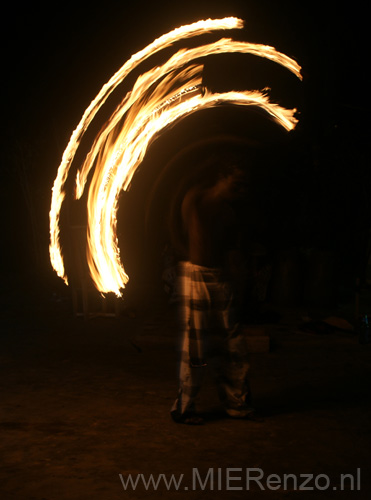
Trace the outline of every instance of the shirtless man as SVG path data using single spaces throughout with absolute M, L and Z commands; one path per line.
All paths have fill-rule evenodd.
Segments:
M 248 368 L 244 338 L 239 332 L 233 306 L 234 299 L 233 284 L 237 269 L 237 257 L 238 234 L 235 212 L 231 203 L 244 193 L 243 173 L 235 167 L 221 175 L 210 185 L 192 187 L 184 198 L 181 209 L 182 220 L 187 242 L 188 261 L 182 263 L 180 275 L 181 314 L 183 331 L 182 349 L 180 367 L 180 386 L 178 396 L 171 410 L 171 414 L 175 422 L 190 424 L 199 424 L 204 422 L 195 412 L 195 399 L 201 386 L 205 370 L 210 368 L 213 374 L 220 399 L 228 415 L 239 418 L 249 418 L 253 413 L 247 376 Z

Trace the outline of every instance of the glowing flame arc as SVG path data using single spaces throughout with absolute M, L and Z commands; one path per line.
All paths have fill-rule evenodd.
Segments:
M 116 217 L 120 190 L 127 190 L 137 168 L 142 161 L 150 144 L 156 139 L 164 128 L 199 110 L 216 106 L 224 103 L 242 106 L 256 106 L 265 110 L 276 122 L 288 131 L 296 127 L 295 109 L 287 109 L 270 102 L 266 94 L 258 91 L 232 91 L 216 95 L 202 88 L 202 65 L 190 64 L 193 60 L 213 54 L 238 52 L 252 54 L 269 59 L 285 67 L 301 79 L 300 68 L 296 61 L 268 46 L 243 42 L 236 42 L 230 39 L 222 39 L 214 43 L 190 49 L 180 50 L 161 66 L 152 69 L 139 77 L 131 90 L 124 98 L 93 143 L 92 147 L 76 177 L 76 198 L 81 198 L 90 170 L 96 165 L 88 194 L 88 215 L 87 258 L 91 275 L 97 289 L 103 293 L 113 291 L 118 297 L 128 281 L 128 277 L 121 263 L 116 233 Z M 64 196 L 63 189 L 75 154 L 84 133 L 94 117 L 109 95 L 140 62 L 179 39 L 197 35 L 213 30 L 243 28 L 243 22 L 235 18 L 226 18 L 221 20 L 200 21 L 191 25 L 180 27 L 161 37 L 130 58 L 101 90 L 85 112 L 64 153 L 53 188 L 50 215 L 50 257 L 53 268 L 67 282 L 59 240 L 59 215 Z

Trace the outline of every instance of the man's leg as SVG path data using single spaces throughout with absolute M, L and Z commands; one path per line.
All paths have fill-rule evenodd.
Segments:
M 179 374 L 180 384 L 178 396 L 172 408 L 171 413 L 173 419 L 178 422 L 193 423 L 201 423 L 194 417 L 195 407 L 195 399 L 200 389 L 204 374 L 205 366 L 203 361 L 202 330 L 205 324 L 205 312 L 200 305 L 200 299 L 202 299 L 202 305 L 207 298 L 207 291 L 201 278 L 190 263 L 184 263 L 181 270 L 181 306 L 180 310 L 181 316 L 181 327 L 183 334 Z
M 243 418 L 253 411 L 251 396 L 251 392 L 248 377 L 249 365 L 247 361 L 247 354 L 245 349 L 244 340 L 240 335 L 234 333 L 232 337 L 218 342 L 219 349 L 208 359 L 208 363 L 212 370 L 216 385 L 219 397 L 228 415 L 232 417 Z
M 188 335 L 184 338 L 182 350 L 179 374 L 180 384 L 178 396 L 171 410 L 172 417 L 175 421 L 180 422 L 183 420 L 187 420 L 195 413 L 195 399 L 199 392 L 203 380 L 205 367 L 201 365 L 193 366 L 190 361 L 189 350 L 189 339 Z
M 210 342 L 210 358 L 208 362 L 213 372 L 220 399 L 228 415 L 238 418 L 244 418 L 254 411 L 252 406 L 251 393 L 248 377 L 249 367 L 247 346 L 245 337 L 240 331 L 234 308 L 234 300 L 231 286 L 221 282 L 214 290 L 212 304 L 212 315 L 213 321 Z

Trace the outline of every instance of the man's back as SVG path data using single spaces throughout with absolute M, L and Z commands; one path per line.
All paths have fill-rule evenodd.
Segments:
M 183 201 L 182 206 L 182 219 L 185 232 L 187 237 L 188 257 L 192 263 L 208 267 L 225 267 L 228 257 L 228 253 L 235 246 L 236 240 L 236 224 L 234 211 L 226 199 L 214 192 L 212 188 L 206 188 L 194 187 L 188 192 Z

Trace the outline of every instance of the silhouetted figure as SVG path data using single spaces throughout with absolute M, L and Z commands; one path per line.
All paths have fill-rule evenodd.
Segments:
M 187 243 L 188 260 L 180 264 L 180 278 L 181 314 L 183 333 L 180 373 L 180 387 L 178 396 L 172 408 L 171 415 L 176 422 L 195 424 L 202 423 L 202 419 L 195 413 L 195 399 L 200 389 L 205 369 L 210 368 L 214 376 L 219 396 L 228 414 L 233 417 L 248 417 L 252 412 L 249 384 L 247 378 L 248 367 L 245 340 L 239 331 L 237 319 L 235 315 L 234 292 L 239 270 L 238 227 L 233 202 L 244 193 L 244 179 L 243 172 L 235 168 L 228 168 L 218 176 L 212 184 L 192 187 L 185 196 L 181 208 L 182 221 Z

